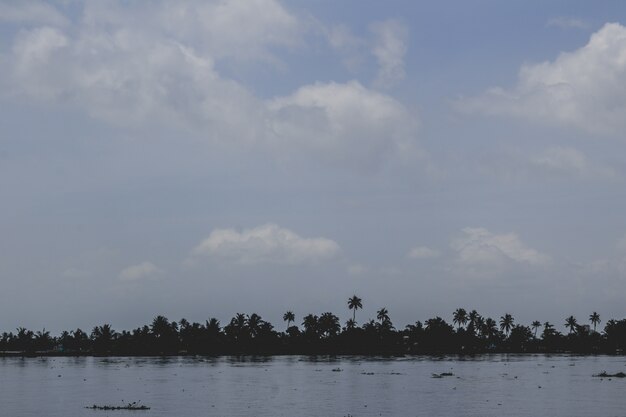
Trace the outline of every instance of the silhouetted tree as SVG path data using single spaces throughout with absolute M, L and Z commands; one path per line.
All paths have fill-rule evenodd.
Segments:
M 325 312 L 319 317 L 318 324 L 318 329 L 320 334 L 326 338 L 336 336 L 340 329 L 339 318 L 333 314 L 329 312 Z
M 352 297 L 348 299 L 348 305 L 349 309 L 353 311 L 353 321 L 357 322 L 356 321 L 355 316 L 357 308 L 358 309 L 362 309 L 362 300 L 358 296 L 354 295 Z
M 533 321 L 532 323 L 532 327 L 534 330 L 534 336 L 536 339 L 536 336 L 538 328 L 542 326 L 540 321 Z
M 113 345 L 113 342 L 116 336 L 116 332 L 112 328 L 110 324 L 105 324 L 103 325 L 94 327 L 91 334 L 91 339 L 93 344 L 93 348 L 95 353 L 100 354 L 110 353 Z
M 293 312 L 291 311 L 287 311 L 283 316 L 283 320 L 287 322 L 287 328 L 289 328 L 291 322 L 295 321 L 295 316 Z
M 596 312 L 594 311 L 589 317 L 590 322 L 592 323 L 594 332 L 596 331 L 596 327 L 598 323 L 599 324 L 601 320 L 600 319 L 600 315 Z
M 500 329 L 505 332 L 508 337 L 509 334 L 513 326 L 514 320 L 510 313 L 509 315 L 508 313 L 501 317 L 500 322 Z
M 574 316 L 568 316 L 570 317 L 566 318 L 565 327 L 568 328 L 569 328 L 569 334 L 572 334 L 573 331 L 574 333 L 576 329 L 578 324 L 577 325 L 577 321 Z
M 45 330 L 45 328 L 41 331 L 37 331 L 34 337 L 35 350 L 40 351 L 46 351 L 52 349 L 54 342 L 53 338 L 50 336 L 50 332 Z
M 459 308 L 453 312 L 453 323 L 457 324 L 459 331 L 462 325 L 463 327 L 467 322 L 467 314 L 466 310 L 462 308 Z

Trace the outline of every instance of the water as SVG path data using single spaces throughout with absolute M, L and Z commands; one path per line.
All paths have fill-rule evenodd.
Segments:
M 586 416 L 626 416 L 626 379 L 591 377 L 604 370 L 610 373 L 626 371 L 626 358 L 602 356 L 591 357 L 528 355 L 493 355 L 474 358 L 449 357 L 438 359 L 423 357 L 379 359 L 357 357 L 319 358 L 284 356 L 265 358 L 26 358 L 0 358 L 0 415 L 15 417 L 31 416 L 66 417 L 134 416 L 138 417 L 169 416 L 193 417 L 200 416 L 355 416 Z M 90 405 L 118 405 L 130 401 L 140 401 L 152 409 L 145 411 L 105 411 L 84 409 Z M 432 373 L 453 372 L 454 376 L 433 379 Z

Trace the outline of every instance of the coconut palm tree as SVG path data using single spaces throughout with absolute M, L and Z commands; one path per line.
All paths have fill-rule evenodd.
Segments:
M 475 334 L 476 329 L 479 328 L 479 324 L 482 319 L 482 318 L 478 312 L 474 309 L 468 314 L 468 325 L 467 329 L 469 330 L 471 334 Z
M 358 296 L 354 295 L 352 297 L 348 299 L 348 306 L 350 310 L 353 310 L 353 321 L 357 322 L 356 321 L 355 318 L 356 310 L 358 309 L 362 309 L 362 300 Z
M 283 316 L 283 320 L 287 322 L 287 328 L 289 328 L 291 322 L 295 321 L 295 316 L 293 312 L 291 311 L 287 311 Z
M 589 317 L 589 319 L 593 326 L 594 332 L 596 331 L 596 325 L 600 323 L 600 315 L 596 312 L 594 311 Z
M 264 322 L 261 317 L 261 316 L 255 313 L 254 313 L 249 316 L 247 323 L 248 328 L 249 332 L 252 337 L 256 337 L 258 334 Z
M 566 317 L 565 327 L 568 328 L 569 328 L 569 334 L 570 334 L 575 331 L 578 325 L 577 322 L 576 318 L 572 315 L 567 318 Z
M 151 326 L 151 330 L 155 338 L 160 339 L 168 336 L 171 330 L 171 325 L 166 317 L 159 315 L 153 319 Z
M 325 337 L 335 336 L 341 329 L 340 324 L 338 317 L 333 314 L 329 312 L 324 312 L 326 313 L 321 314 L 318 321 L 318 325 L 320 333 Z
M 380 322 L 380 329 L 385 330 L 389 330 L 393 328 L 393 326 L 389 316 L 387 308 L 384 307 L 377 311 L 377 318 Z
M 466 324 L 468 319 L 466 310 L 462 308 L 459 308 L 453 312 L 453 323 L 458 325 L 458 329 L 460 330 L 461 326 Z
M 500 329 L 505 332 L 508 337 L 509 334 L 513 326 L 514 320 L 510 313 L 509 315 L 508 313 L 506 314 L 500 318 Z
M 533 321 L 531 326 L 534 330 L 534 336 L 536 339 L 537 329 L 542 326 L 540 321 Z
M 103 325 L 94 327 L 91 334 L 91 338 L 93 342 L 94 346 L 94 350 L 99 353 L 108 352 L 111 348 L 113 342 L 117 335 L 117 334 L 112 328 L 110 324 L 105 324 Z
M 52 337 L 50 336 L 50 332 L 45 330 L 45 328 L 41 331 L 37 331 L 34 337 L 34 342 L 37 350 L 47 350 L 51 349 L 54 341 Z
M 388 310 L 384 307 L 377 311 L 377 321 L 378 319 L 381 323 L 390 321 L 390 318 L 388 314 Z
M 311 314 L 309 314 L 303 318 L 303 322 L 302 324 L 304 328 L 305 333 L 309 334 L 310 335 L 314 335 L 318 333 L 318 326 L 319 320 L 318 316 Z
M 356 322 L 352 319 L 348 319 L 346 322 L 345 326 L 345 330 L 348 331 L 352 330 L 356 328 Z
M 553 336 L 556 334 L 556 330 L 555 332 L 554 327 L 551 323 L 548 322 L 545 322 L 543 325 L 544 327 L 542 335 L 542 338 L 545 339 L 548 337 Z
M 480 329 L 481 333 L 482 336 L 487 338 L 488 339 L 493 339 L 498 333 L 497 327 L 497 323 L 494 319 L 490 318 L 488 318 L 484 320 L 483 324 Z

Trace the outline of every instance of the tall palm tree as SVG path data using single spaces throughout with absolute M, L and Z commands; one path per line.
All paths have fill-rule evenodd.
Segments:
M 287 328 L 291 327 L 289 326 L 292 321 L 295 321 L 295 316 L 293 312 L 291 311 L 287 311 L 283 316 L 283 320 L 287 322 Z
M 566 319 L 565 327 L 569 328 L 569 334 L 570 334 L 576 330 L 577 326 L 578 326 L 577 321 L 573 315 L 572 315 L 567 318 Z
M 508 313 L 501 317 L 500 322 L 500 329 L 505 332 L 508 337 L 509 334 L 513 326 L 514 320 L 510 313 L 509 315 Z
M 482 317 L 477 313 L 479 312 L 475 310 L 471 310 L 467 316 L 467 323 L 468 321 L 467 329 L 472 331 L 469 332 L 473 334 L 476 332 L 476 329 L 480 329 L 480 325 L 482 322 Z
M 461 326 L 466 324 L 468 319 L 466 310 L 462 308 L 459 308 L 453 312 L 453 323 L 458 325 L 459 330 Z
M 537 329 L 542 326 L 540 321 L 533 321 L 531 326 L 534 330 L 534 336 L 536 339 Z
M 352 297 L 348 299 L 348 306 L 350 310 L 353 310 L 353 321 L 357 322 L 356 321 L 355 318 L 355 314 L 357 309 L 362 309 L 362 300 L 358 296 L 354 295 Z
M 596 330 L 596 325 L 600 323 L 600 315 L 596 312 L 594 311 L 589 317 L 590 322 L 593 324 L 594 333 Z

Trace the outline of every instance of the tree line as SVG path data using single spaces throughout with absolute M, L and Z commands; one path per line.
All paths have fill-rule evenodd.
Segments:
M 567 352 L 593 354 L 598 353 L 621 354 L 626 346 L 626 319 L 607 321 L 601 331 L 597 330 L 602 318 L 594 311 L 589 317 L 589 324 L 581 324 L 572 315 L 565 319 L 566 334 L 559 332 L 552 323 L 535 321 L 528 325 L 517 323 L 511 314 L 505 314 L 498 319 L 482 316 L 475 310 L 467 311 L 461 307 L 453 312 L 452 324 L 439 317 L 431 318 L 423 322 L 419 321 L 399 329 L 395 327 L 386 308 L 379 309 L 375 320 L 368 321 L 359 326 L 356 317 L 357 310 L 362 309 L 362 300 L 355 295 L 348 299 L 347 305 L 353 316 L 342 326 L 338 317 L 330 312 L 305 315 L 298 326 L 294 312 L 288 311 L 282 316 L 286 324 L 284 331 L 276 330 L 274 326 L 257 314 L 238 313 L 224 327 L 215 317 L 200 323 L 185 320 L 171 321 L 163 316 L 156 316 L 151 323 L 130 331 L 115 331 L 109 323 L 97 326 L 88 333 L 80 329 L 65 331 L 54 338 L 46 329 L 34 332 L 22 327 L 13 332 L 3 332 L 0 338 L 0 355 L 171 355 L 306 354 L 358 354 L 369 355 L 517 353 L 550 353 Z

